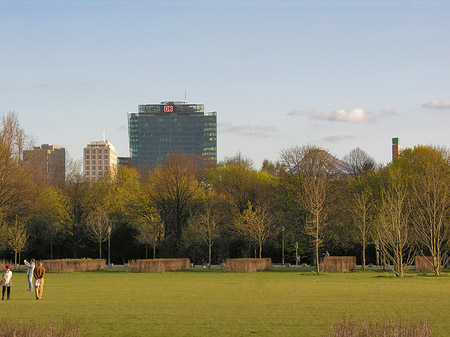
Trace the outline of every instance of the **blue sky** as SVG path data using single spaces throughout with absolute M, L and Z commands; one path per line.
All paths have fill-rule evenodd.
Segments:
M 80 160 L 83 147 L 91 141 L 101 139 L 105 129 L 107 139 L 115 145 L 119 156 L 128 156 L 127 112 L 136 112 L 139 104 L 184 99 L 185 91 L 189 103 L 204 103 L 206 111 L 218 111 L 218 160 L 240 153 L 252 159 L 258 169 L 263 159 L 277 160 L 281 150 L 297 145 L 313 144 L 321 146 L 340 158 L 358 145 L 382 164 L 391 160 L 391 137 L 400 137 L 402 148 L 420 144 L 432 144 L 450 147 L 450 1 L 170 1 L 40 1 L 0 0 L 0 112 L 15 111 L 25 131 L 35 137 L 37 144 L 47 143 L 65 146 L 72 158 Z

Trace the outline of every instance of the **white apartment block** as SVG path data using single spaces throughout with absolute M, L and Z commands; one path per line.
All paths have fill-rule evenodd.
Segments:
M 83 161 L 83 170 L 84 178 L 88 181 L 94 182 L 96 181 L 103 180 L 106 176 L 113 177 L 115 176 L 117 169 L 117 153 L 113 145 L 107 141 L 93 141 L 84 148 Z

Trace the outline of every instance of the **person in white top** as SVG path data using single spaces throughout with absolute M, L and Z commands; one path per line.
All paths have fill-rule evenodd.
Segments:
M 27 274 L 29 287 L 28 291 L 33 291 L 33 275 L 35 267 L 35 260 L 33 259 L 29 262 L 26 260 L 24 260 L 24 263 L 27 267 Z
M 7 300 L 11 299 L 10 298 L 10 289 L 12 285 L 12 272 L 9 265 L 6 265 L 6 268 L 2 275 L 1 284 L 3 288 L 2 289 L 2 300 L 4 300 L 5 292 L 7 292 Z

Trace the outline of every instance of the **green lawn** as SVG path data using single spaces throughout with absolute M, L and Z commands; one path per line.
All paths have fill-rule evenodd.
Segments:
M 286 271 L 275 271 L 246 274 L 223 273 L 217 270 L 199 270 L 184 272 L 168 272 L 160 274 L 133 274 L 119 270 L 66 274 L 46 274 L 44 300 L 36 301 L 33 294 L 27 291 L 26 273 L 13 272 L 12 301 L 0 301 L 0 318 L 50 320 L 57 322 L 67 319 L 79 319 L 89 336 L 321 336 L 338 317 L 346 316 L 361 317 L 369 320 L 390 317 L 403 317 L 414 320 L 428 317 L 431 323 L 433 336 L 446 336 L 450 330 L 450 274 L 439 277 L 409 275 L 403 279 L 395 279 L 391 273 L 372 271 L 366 273 L 358 272 L 343 274 L 325 274 L 318 276 L 310 272 Z

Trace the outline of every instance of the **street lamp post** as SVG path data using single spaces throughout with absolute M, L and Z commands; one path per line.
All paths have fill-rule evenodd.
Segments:
M 296 266 L 297 268 L 299 263 L 298 254 L 298 242 L 295 243 L 296 253 Z

